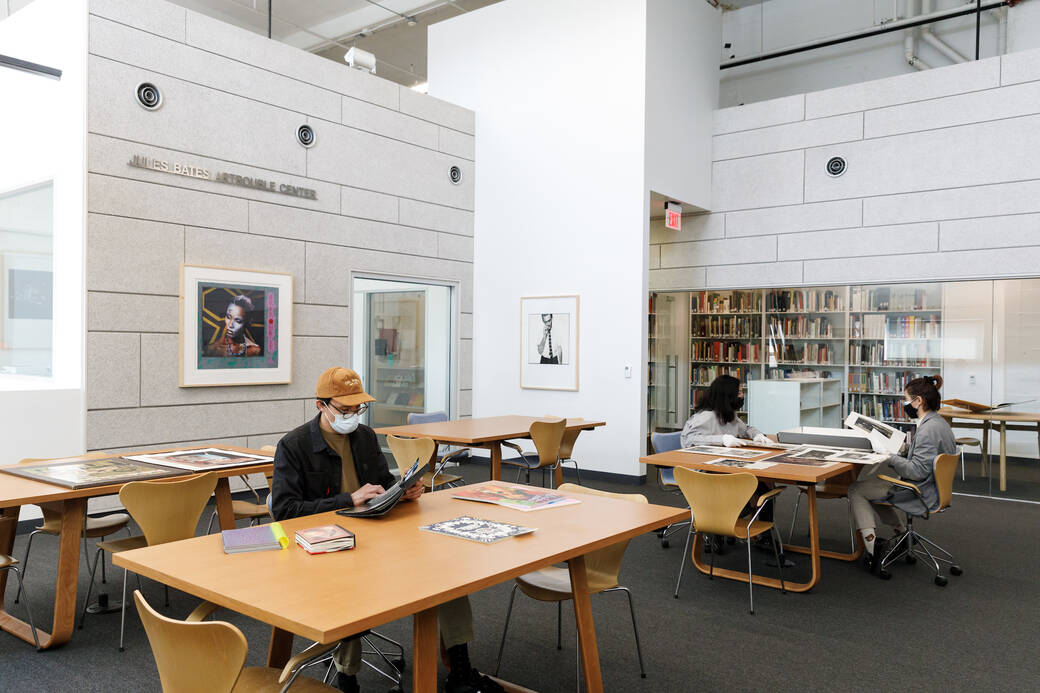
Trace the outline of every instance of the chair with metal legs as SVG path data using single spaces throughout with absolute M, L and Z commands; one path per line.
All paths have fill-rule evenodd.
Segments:
M 526 473 L 526 483 L 530 484 L 530 473 L 534 470 L 542 470 L 542 485 L 545 486 L 545 472 L 550 471 L 554 472 L 560 464 L 560 451 L 566 429 L 566 420 L 561 418 L 555 421 L 533 421 L 529 430 L 531 438 L 535 445 L 536 454 L 524 453 L 519 447 L 507 442 L 502 444 L 515 448 L 519 453 L 519 457 L 503 459 L 502 463 L 518 467 L 516 482 L 519 484 L 521 473 Z M 554 476 L 550 479 L 554 482 Z
M 22 574 L 17 567 L 19 561 L 12 557 L 4 554 L 0 554 L 0 571 L 10 571 L 15 573 L 19 583 L 19 595 L 24 589 Z M 33 620 L 28 592 L 26 592 L 26 596 L 24 604 L 36 648 L 40 649 L 38 634 Z
M 758 497 L 756 513 L 749 519 L 740 517 L 741 513 L 756 491 L 759 480 L 750 472 L 721 473 L 717 474 L 701 472 L 680 467 L 675 469 L 676 481 L 690 505 L 692 522 L 689 529 L 675 590 L 674 597 L 678 598 L 685 565 L 689 558 L 691 540 L 695 534 L 725 536 L 745 540 L 747 544 L 749 596 L 749 612 L 754 615 L 751 539 L 766 532 L 770 533 L 775 558 L 778 565 L 780 583 L 782 592 L 786 593 L 783 575 L 783 561 L 779 534 L 773 522 L 757 520 L 767 501 L 772 501 L 783 489 L 774 489 Z M 711 552 L 709 579 L 713 579 L 715 552 Z
M 665 433 L 655 432 L 651 434 L 651 447 L 654 454 L 676 450 L 681 448 L 681 431 Z M 657 466 L 658 485 L 662 490 L 682 494 L 675 481 L 674 468 Z M 690 524 L 689 519 L 679 522 L 673 523 L 658 531 L 658 534 L 662 548 L 667 548 L 671 545 L 667 536 Z
M 437 458 L 432 468 L 425 473 L 423 479 L 424 486 L 432 490 L 438 486 L 454 487 L 466 483 L 460 475 L 446 473 L 442 469 L 450 462 L 457 462 L 469 458 L 470 452 L 468 448 L 464 448 L 440 455 L 439 444 L 436 453 Z M 436 423 L 448 421 L 447 413 L 442 411 L 423 413 L 409 413 L 406 420 L 409 425 L 413 424 Z
M 958 445 L 958 452 L 960 459 L 961 477 L 962 481 L 966 479 L 965 472 L 964 449 L 966 447 L 979 447 L 981 450 L 981 440 L 973 437 L 957 437 L 954 442 Z
M 849 522 L 850 540 L 850 553 L 855 553 L 857 549 L 857 542 L 851 502 L 848 496 L 848 484 L 840 484 L 828 479 L 829 482 L 816 485 L 816 495 L 818 500 L 845 499 L 848 505 L 847 512 Z M 802 496 L 807 494 L 806 488 L 797 485 L 798 492 L 789 530 L 788 543 L 793 543 L 793 535 Z
M 143 535 L 99 543 L 94 565 L 95 571 L 102 551 L 113 553 L 176 541 L 193 537 L 201 515 L 215 489 L 217 478 L 215 473 L 209 472 L 182 480 L 170 481 L 147 481 L 131 482 L 124 485 L 119 492 L 120 500 L 142 531 Z M 119 651 L 124 651 L 124 642 L 126 607 L 126 586 L 127 570 L 123 569 L 123 581 Z M 83 629 L 86 609 L 94 583 L 94 571 L 92 571 L 85 604 L 78 628 Z
M 557 603 L 557 650 L 562 649 L 561 634 L 562 602 L 573 599 L 573 595 L 568 568 L 549 567 L 516 578 L 507 613 L 494 675 L 498 676 L 502 660 L 509 622 L 517 589 L 536 600 Z M 624 592 L 628 599 L 641 678 L 646 678 L 631 592 L 628 588 L 620 585 L 618 579 L 621 562 L 628 545 L 628 540 L 588 553 L 585 558 L 589 594 Z M 620 494 L 596 490 L 567 483 L 559 486 L 559 491 L 567 493 L 597 495 L 638 503 L 648 503 L 646 497 L 640 494 Z

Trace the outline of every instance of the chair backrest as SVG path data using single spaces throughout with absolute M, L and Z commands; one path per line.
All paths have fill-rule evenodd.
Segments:
M 561 460 L 571 459 L 575 442 L 581 432 L 580 428 L 565 429 L 558 454 Z M 544 418 L 554 419 L 561 418 L 554 415 L 546 415 Z
M 149 640 L 160 678 L 163 693 L 192 693 L 203 690 L 218 693 L 230 693 L 240 674 L 248 652 L 248 644 L 242 632 L 230 623 L 215 621 L 186 622 L 168 618 L 158 613 L 148 604 L 139 590 L 134 590 L 134 596 L 139 614 Z
M 934 476 L 939 498 L 939 510 L 945 509 L 951 504 L 953 489 L 953 482 L 960 459 L 957 454 L 939 454 L 933 464 Z
M 651 434 L 651 443 L 654 453 L 660 453 L 680 449 L 681 447 L 681 431 L 666 433 L 655 432 Z
M 443 411 L 435 411 L 437 412 L 417 413 L 407 413 L 407 424 L 413 424 L 434 423 L 447 421 L 448 419 L 447 413 Z
M 438 444 L 433 440 L 426 438 L 403 438 L 390 434 L 385 437 L 402 477 L 417 460 L 427 463 L 432 460 Z
M 735 526 L 742 510 L 757 488 L 757 478 L 749 472 L 722 473 L 718 474 L 704 473 L 682 467 L 675 467 L 675 479 L 691 508 L 696 532 L 729 536 L 735 536 Z
M 612 582 L 616 584 L 623 556 L 630 540 L 625 540 L 609 546 L 586 554 L 586 569 L 591 576 L 595 575 L 599 577 L 598 582 Z M 558 491 L 578 493 L 614 498 L 636 503 L 648 504 L 647 498 L 641 494 L 625 494 L 609 492 L 585 487 L 570 483 L 560 484 Z
M 121 489 L 119 495 L 121 501 L 134 520 L 141 528 L 149 545 L 161 544 L 193 537 L 201 514 L 214 490 L 217 482 L 217 476 L 213 471 L 182 480 L 170 481 L 143 481 L 126 483 Z
M 560 450 L 566 428 L 566 419 L 560 419 L 556 421 L 538 421 L 532 422 L 529 431 L 536 448 L 540 462 L 539 467 L 555 465 L 560 456 Z

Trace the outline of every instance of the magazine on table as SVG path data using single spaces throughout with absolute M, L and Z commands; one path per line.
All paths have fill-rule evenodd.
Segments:
M 337 524 L 330 524 L 297 530 L 295 534 L 296 543 L 309 553 L 313 554 L 333 552 L 352 549 L 356 547 L 356 538 L 354 533 Z
M 165 466 L 159 466 L 135 460 L 131 458 L 111 457 L 99 459 L 60 460 L 4 466 L 0 466 L 0 471 L 13 475 L 72 489 L 77 489 L 126 483 L 133 481 L 151 480 L 179 475 L 178 471 Z
M 856 412 L 851 412 L 843 423 L 849 428 L 865 432 L 867 436 L 876 446 L 881 447 L 890 454 L 898 454 L 906 440 L 906 434 L 898 429 Z
M 485 544 L 489 544 L 508 538 L 533 532 L 536 528 L 526 527 L 468 516 L 462 516 L 456 518 L 418 527 L 423 531 L 461 538 Z
M 457 488 L 452 491 L 452 498 L 494 504 L 524 512 L 581 503 L 578 499 L 571 498 L 558 493 L 516 484 L 496 481 Z
M 239 452 L 215 447 L 199 449 L 137 455 L 127 457 L 127 459 L 197 472 L 203 472 L 217 469 L 255 464 L 269 463 L 273 461 L 273 457 Z
M 417 460 L 402 476 L 400 480 L 379 495 L 372 498 L 362 505 L 335 511 L 339 515 L 351 517 L 375 517 L 383 515 L 390 511 L 400 500 L 411 486 L 421 479 L 428 462 Z

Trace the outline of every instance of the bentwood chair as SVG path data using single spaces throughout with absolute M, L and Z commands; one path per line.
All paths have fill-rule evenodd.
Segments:
M 429 470 L 424 474 L 423 481 L 424 485 L 432 490 L 437 486 L 445 486 L 454 487 L 465 483 L 461 475 L 449 474 L 442 471 L 447 462 L 458 462 L 469 457 L 470 453 L 469 449 L 465 448 L 441 455 L 437 445 L 436 455 L 440 458 L 433 464 L 433 469 Z M 447 413 L 442 411 L 423 413 L 409 413 L 407 417 L 407 424 L 439 423 L 448 421 Z
M 292 657 L 283 669 L 263 667 L 244 667 L 249 645 L 240 630 L 228 622 L 202 620 L 218 607 L 205 601 L 184 621 L 170 619 L 156 612 L 147 602 L 139 590 L 134 590 L 134 598 L 151 647 L 164 693 L 194 693 L 198 691 L 210 691 L 214 693 L 264 693 L 288 689 L 305 693 L 323 693 L 337 690 L 311 678 L 297 678 L 300 670 L 314 659 L 328 654 L 338 643 L 308 649 Z
M 530 483 L 530 471 L 540 469 L 542 473 L 542 485 L 545 486 L 545 471 L 554 471 L 560 464 L 560 453 L 566 428 L 566 419 L 561 419 L 554 421 L 533 421 L 528 431 L 536 449 L 536 454 L 525 453 L 517 448 L 520 457 L 503 459 L 502 463 L 518 467 L 516 482 L 519 483 L 521 473 L 526 473 L 526 483 Z
M 385 437 L 403 480 L 406 471 L 417 461 L 424 462 L 431 460 L 435 453 L 437 445 L 434 440 L 426 438 L 405 438 L 390 434 Z M 424 473 L 423 482 L 427 486 L 426 479 L 428 471 Z
M 250 484 L 247 475 L 241 475 L 240 478 L 252 494 L 256 502 L 237 500 L 232 500 L 232 508 L 235 522 L 248 519 L 250 525 L 260 524 L 262 519 L 271 515 L 267 502 L 261 502 L 258 492 Z M 213 523 L 217 517 L 217 513 L 215 509 L 211 514 L 206 530 L 207 535 L 211 531 Z M 272 487 L 273 472 L 264 474 L 268 486 L 269 494 Z
M 24 589 L 22 574 L 17 567 L 19 561 L 12 557 L 4 554 L 0 554 L 0 571 L 7 571 L 14 572 L 19 582 L 19 595 Z M 40 648 L 38 634 L 32 616 L 28 592 L 26 592 L 26 598 L 24 604 L 30 627 L 37 650 Z
M 891 505 L 905 512 L 907 517 L 907 530 L 891 548 L 881 564 L 882 571 L 901 557 L 908 563 L 916 563 L 917 557 L 926 558 L 933 566 L 935 572 L 934 583 L 939 586 L 946 586 L 948 581 L 942 570 L 942 563 L 949 564 L 951 574 L 959 577 L 963 572 L 952 554 L 916 531 L 913 524 L 915 518 L 926 520 L 933 514 L 945 512 L 951 506 L 953 481 L 960 457 L 955 454 L 939 454 L 933 462 L 933 473 L 938 492 L 938 504 L 930 509 L 924 502 L 920 488 L 916 484 L 884 475 L 878 475 L 878 479 L 891 483 L 910 492 L 891 498 Z M 905 499 L 898 496 L 905 495 Z
M 95 570 L 102 551 L 114 553 L 181 540 L 193 537 L 201 515 L 215 489 L 217 478 L 215 473 L 209 472 L 182 480 L 172 481 L 143 481 L 126 483 L 121 489 L 119 495 L 121 501 L 142 531 L 143 535 L 99 543 L 94 565 Z M 123 582 L 119 651 L 124 651 L 127 570 L 123 570 Z M 86 602 L 88 604 L 94 581 L 94 572 L 92 571 Z M 83 628 L 86 609 L 85 604 L 79 627 Z
M 774 489 L 761 495 L 757 502 L 757 509 L 750 519 L 739 516 L 756 491 L 758 483 L 757 478 L 751 473 L 743 472 L 711 474 L 679 467 L 675 469 L 675 479 L 690 505 L 692 522 L 689 529 L 675 590 L 674 598 L 678 598 L 684 568 L 690 554 L 690 545 L 695 533 L 732 537 L 747 541 L 749 587 L 749 612 L 754 615 L 751 539 L 766 532 L 770 533 L 775 557 L 778 565 L 781 589 L 785 592 L 779 535 L 773 523 L 757 520 L 767 501 L 772 501 L 783 489 Z M 712 551 L 709 578 L 713 577 L 715 555 Z
M 516 578 L 507 612 L 494 675 L 498 676 L 506 640 L 506 635 L 517 589 L 535 600 L 557 603 L 557 650 L 562 649 L 562 602 L 574 599 L 568 567 L 548 567 Z M 641 678 L 646 678 L 631 591 L 619 583 L 619 573 L 623 557 L 629 542 L 625 540 L 587 554 L 585 558 L 589 594 L 624 592 L 628 599 Z M 640 494 L 621 494 L 602 491 L 567 483 L 559 485 L 559 491 L 608 497 L 635 503 L 647 504 L 647 498 Z
M 92 517 L 85 515 L 82 533 L 84 554 L 87 570 L 92 571 L 87 540 L 102 538 L 124 529 L 129 533 L 130 516 L 125 513 L 113 513 L 99 517 Z M 29 534 L 24 558 L 22 560 L 22 575 L 26 576 L 34 537 L 40 533 L 59 537 L 61 529 L 62 502 L 39 504 L 44 521 Z M 39 458 L 25 458 L 16 464 L 28 464 L 45 460 Z M 99 458 L 108 456 L 103 451 L 83 456 L 89 458 Z M 107 582 L 105 564 L 102 563 L 101 569 L 102 583 Z M 15 604 L 19 601 L 22 591 L 21 584 L 15 598 Z
M 681 431 L 666 433 L 655 432 L 651 434 L 651 447 L 654 454 L 676 450 L 681 448 Z M 681 493 L 675 480 L 673 467 L 665 467 L 657 466 L 658 487 L 664 490 L 677 493 Z M 662 548 L 668 548 L 670 544 L 668 536 L 681 528 L 690 524 L 688 520 L 680 522 L 672 523 L 658 532 Z

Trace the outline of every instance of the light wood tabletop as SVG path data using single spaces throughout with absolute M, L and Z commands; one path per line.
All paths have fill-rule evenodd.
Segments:
M 67 642 L 72 635 L 75 618 L 81 535 L 84 525 L 87 502 L 90 498 L 118 494 L 122 484 L 72 489 L 0 472 L 0 553 L 10 555 L 13 549 L 21 505 L 48 503 L 60 504 L 62 512 L 54 602 L 54 613 L 51 633 L 38 629 L 41 649 L 49 649 Z M 213 470 L 218 477 L 215 493 L 216 506 L 221 529 L 234 528 L 235 523 L 228 477 L 272 471 L 272 463 L 250 464 Z M 29 625 L 3 609 L 8 570 L 0 573 L 0 628 L 30 643 L 34 640 Z M 201 446 L 179 446 L 175 447 L 112 454 L 124 456 L 197 449 Z M 186 470 L 175 470 L 175 474 L 156 481 L 183 479 L 196 473 Z M 51 462 L 84 460 L 98 457 L 97 453 L 87 455 L 46 460 Z M 221 448 L 251 454 L 265 454 L 248 448 L 222 445 Z
M 584 572 L 584 554 L 684 518 L 689 511 L 670 507 L 639 504 L 584 494 L 571 494 L 581 503 L 527 513 L 497 506 L 452 499 L 450 489 L 426 494 L 417 502 L 402 502 L 390 514 L 378 519 L 348 518 L 329 513 L 283 521 L 282 526 L 290 537 L 296 530 L 335 522 L 357 534 L 357 547 L 351 551 L 311 556 L 293 543 L 287 550 L 224 555 L 219 536 L 213 535 L 115 554 L 115 564 L 274 626 L 268 664 L 279 667 L 288 656 L 292 633 L 325 644 L 409 615 L 414 615 L 415 654 L 414 691 L 435 691 L 438 648 L 436 609 L 437 605 L 555 563 L 568 561 L 575 584 L 576 616 L 582 639 L 583 663 L 590 692 L 602 689 L 595 638 Z M 487 545 L 418 530 L 420 526 L 465 515 L 535 527 L 536 532 Z M 262 579 L 243 579 L 251 574 Z
M 677 450 L 642 457 L 640 461 L 645 464 L 670 467 L 684 467 L 708 472 L 729 473 L 748 472 L 763 480 L 794 484 L 802 487 L 807 494 L 810 533 L 808 546 L 784 545 L 785 550 L 808 555 L 811 563 L 810 579 L 805 582 L 785 581 L 787 591 L 806 592 L 819 582 L 821 568 L 821 556 L 846 561 L 856 560 L 861 554 L 862 548 L 853 554 L 820 550 L 819 537 L 816 485 L 826 480 L 856 472 L 855 466 L 847 463 L 837 463 L 824 467 L 778 463 L 766 469 L 748 469 L 706 464 L 720 455 L 705 455 Z M 701 554 L 702 537 L 698 533 L 692 551 L 693 564 L 706 575 L 711 568 L 703 561 Z M 714 567 L 714 575 L 745 582 L 749 581 L 747 573 Z M 780 589 L 781 585 L 778 579 L 756 575 L 753 582 Z M 761 461 L 782 454 L 783 451 L 761 449 L 762 454 L 750 461 Z
M 453 443 L 473 447 L 487 448 L 490 452 L 490 475 L 492 480 L 501 479 L 501 444 L 504 440 L 530 438 L 529 430 L 532 422 L 559 420 L 548 417 L 537 417 L 514 415 L 481 417 L 440 422 L 376 428 L 375 432 L 379 434 L 389 434 L 405 437 L 415 437 L 430 438 L 443 443 Z M 604 421 L 586 420 L 582 418 L 567 418 L 567 430 L 590 430 L 605 425 Z M 562 470 L 556 469 L 556 485 L 562 484 Z
M 948 421 L 952 428 L 982 428 L 981 453 L 982 474 L 989 474 L 989 431 L 995 428 L 999 434 L 999 470 L 1000 474 L 999 485 L 1000 491 L 1006 491 L 1006 431 L 1036 431 L 1040 446 L 1040 413 L 1007 411 L 1003 410 L 984 412 L 972 412 L 950 407 L 943 407 L 936 412 Z M 980 426 L 972 422 L 981 422 Z

